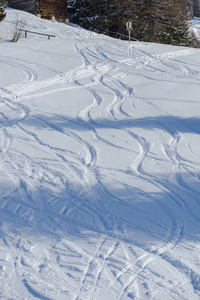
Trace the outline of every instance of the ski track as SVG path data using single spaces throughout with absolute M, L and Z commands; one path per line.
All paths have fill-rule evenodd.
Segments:
M 188 299 L 188 291 L 193 292 L 191 299 L 199 299 L 199 270 L 180 257 L 177 249 L 186 249 L 187 226 L 190 221 L 194 227 L 200 225 L 199 186 L 191 187 L 184 178 L 190 177 L 199 182 L 199 163 L 186 158 L 179 154 L 179 143 L 184 139 L 181 132 L 173 131 L 163 123 L 157 121 L 158 128 L 164 130 L 168 135 L 164 142 L 160 142 L 159 163 L 167 161 L 171 167 L 172 171 L 167 180 L 145 169 L 145 162 L 153 157 L 154 143 L 150 140 L 149 135 L 135 127 L 128 128 L 125 121 L 134 119 L 138 109 L 133 105 L 128 111 L 126 106 L 128 101 L 141 100 L 145 109 L 151 109 L 157 116 L 167 116 L 168 112 L 159 108 L 150 98 L 137 97 L 135 87 L 124 82 L 125 76 L 137 76 L 168 81 L 177 78 L 200 80 L 200 72 L 196 66 L 185 64 L 178 59 L 197 52 L 191 49 L 152 55 L 136 46 L 127 47 L 123 46 L 119 50 L 124 58 L 119 61 L 115 57 L 119 42 L 110 43 L 110 47 L 97 41 L 92 33 L 87 33 L 91 40 L 88 46 L 78 29 L 74 29 L 74 33 L 68 32 L 70 39 L 75 39 L 74 48 L 82 58 L 84 64 L 72 70 L 65 72 L 20 58 L 16 59 L 7 56 L 0 58 L 0 62 L 22 71 L 24 79 L 0 88 L 1 113 L 0 117 L 1 170 L 12 183 L 12 189 L 2 192 L 1 199 L 2 216 L 4 213 L 15 225 L 15 216 L 20 224 L 33 229 L 38 227 L 51 236 L 51 242 L 47 242 L 47 250 L 41 253 L 38 246 L 28 236 L 23 239 L 17 227 L 7 235 L 2 231 L 2 238 L 0 246 L 0 266 L 2 282 L 2 291 L 0 296 L 9 299 L 21 298 L 20 287 L 27 299 L 94 299 L 102 293 L 109 295 L 115 299 L 157 299 L 148 283 L 160 291 L 173 290 L 171 299 Z M 48 120 L 48 113 L 43 119 L 22 100 L 61 91 L 82 89 L 88 92 L 92 99 L 92 103 L 78 111 L 73 121 L 66 117 L 54 115 L 64 122 L 72 124 L 72 128 L 65 128 Z M 161 231 L 156 233 L 147 225 L 158 225 L 159 221 L 147 217 L 146 223 L 132 221 L 124 216 L 120 219 L 116 211 L 111 209 L 112 205 L 127 205 L 127 212 L 136 210 L 140 218 L 146 216 L 146 209 L 133 204 L 116 193 L 106 182 L 118 185 L 124 191 L 133 190 L 137 196 L 142 194 L 142 188 L 132 186 L 130 182 L 136 179 L 153 187 L 163 196 L 163 200 L 153 193 L 149 193 L 148 197 L 165 217 Z M 41 126 L 62 135 L 63 139 L 73 142 L 82 152 L 74 152 L 61 146 L 53 146 L 41 138 L 34 129 L 26 127 L 26 122 L 33 116 Z M 101 147 L 109 147 L 123 151 L 133 157 L 129 165 L 122 169 L 109 166 L 99 166 Z M 103 128 L 120 130 L 121 134 L 138 146 L 130 149 L 111 140 L 101 132 Z M 73 226 L 77 233 L 83 229 L 92 233 L 88 240 L 88 249 L 81 239 L 79 247 L 74 238 L 65 239 L 65 231 L 69 225 L 69 232 Z M 15 138 L 40 152 L 48 154 L 48 158 L 32 157 L 21 149 L 15 148 Z M 157 239 L 150 247 L 146 242 L 130 236 L 123 231 L 123 226 Z M 197 134 L 186 122 L 177 120 L 175 116 L 170 115 L 172 121 L 176 121 L 190 132 Z M 20 285 L 15 295 L 9 289 L 8 282 L 14 282 Z M 127 183 L 111 175 L 116 172 L 128 178 Z M 53 76 L 45 79 L 40 78 L 41 69 Z M 52 287 L 45 281 L 45 275 L 54 283 Z M 75 130 L 78 126 L 89 133 L 81 135 L 81 131 Z M 190 146 L 186 139 L 187 150 L 192 153 Z M 166 287 L 159 285 L 162 279 Z M 166 67 L 164 74 L 161 67 Z M 33 187 L 37 184 L 37 192 Z M 107 214 L 109 222 L 104 218 Z M 158 266 L 155 272 L 155 262 Z M 107 198 L 106 204 L 102 202 Z

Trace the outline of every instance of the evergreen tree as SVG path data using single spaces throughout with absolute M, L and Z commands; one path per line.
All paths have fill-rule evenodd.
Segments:
M 158 11 L 158 15 L 162 12 L 164 13 L 160 15 L 162 16 L 162 18 L 157 20 L 160 22 L 160 29 L 157 33 L 155 39 L 163 43 L 179 45 L 188 45 L 189 39 L 189 23 L 188 23 L 191 18 L 189 7 L 189 4 L 187 0 L 168 0 L 168 5 L 164 7 L 164 0 L 161 6 L 160 4 Z
M 200 0 L 192 0 L 192 13 L 194 17 L 200 17 Z
M 4 19 L 6 15 L 5 10 L 6 4 L 5 0 L 0 0 L 0 22 Z
M 136 27 L 135 37 L 140 40 L 144 41 L 155 42 L 178 45 L 187 45 L 189 40 L 189 27 L 188 22 L 191 18 L 190 9 L 188 0 L 141 0 L 136 3 L 136 12 L 133 18 L 134 29 Z
M 100 33 L 108 34 L 114 37 L 119 37 L 127 33 L 125 30 L 125 24 L 127 20 L 131 19 L 134 13 L 133 9 L 134 5 L 133 0 L 124 0 L 123 2 L 119 0 L 75 0 L 77 1 L 68 2 L 69 13 L 70 17 L 70 21 L 76 23 L 85 28 L 90 30 L 94 30 Z

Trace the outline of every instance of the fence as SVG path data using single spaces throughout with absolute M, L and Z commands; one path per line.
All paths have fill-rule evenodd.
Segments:
M 20 32 L 25 32 L 25 38 L 27 38 L 27 33 L 30 33 L 39 35 L 48 36 L 49 41 L 50 39 L 50 37 L 55 37 L 55 35 L 49 34 L 40 33 L 32 31 L 19 29 Z

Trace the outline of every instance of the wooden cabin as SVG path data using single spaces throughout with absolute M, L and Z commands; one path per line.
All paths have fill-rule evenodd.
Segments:
M 29 12 L 36 15 L 39 15 L 41 18 L 52 19 L 53 17 L 58 20 L 66 20 L 68 17 L 67 0 L 8 0 L 8 6 L 12 8 L 21 10 Z

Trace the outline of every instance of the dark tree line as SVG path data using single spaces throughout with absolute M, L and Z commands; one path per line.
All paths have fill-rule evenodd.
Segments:
M 126 21 L 129 20 L 133 23 L 133 29 L 131 33 L 131 37 L 142 41 L 156 42 L 179 45 L 188 45 L 189 41 L 189 24 L 188 22 L 191 18 L 191 4 L 190 0 L 122 0 L 124 1 L 116 0 L 77 0 L 69 4 L 69 9 L 71 17 L 71 21 L 76 23 L 85 28 L 90 30 L 94 30 L 98 32 L 108 34 L 112 36 L 124 38 L 127 33 L 125 26 Z M 196 2 L 200 0 L 192 0 Z
M 128 34 L 125 27 L 126 21 L 132 21 L 132 26 L 131 37 L 140 41 L 157 42 L 178 45 L 192 45 L 191 38 L 191 34 L 189 34 L 189 22 L 192 16 L 200 16 L 200 0 L 72 0 L 68 2 L 68 10 L 71 22 L 76 23 L 87 29 L 106 34 L 123 39 L 127 38 Z M 8 0 L 0 0 L 0 21 L 2 21 L 5 16 L 5 2 Z M 22 0 L 12 0 L 12 2 L 19 2 Z M 30 1 L 27 1 L 27 6 Z M 194 34 L 192 39 L 195 39 Z

